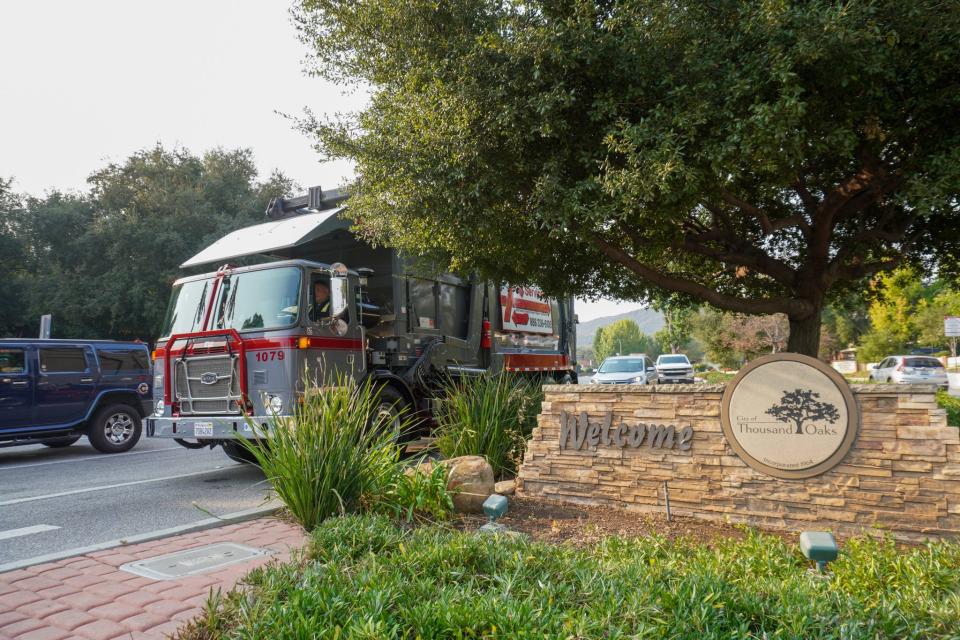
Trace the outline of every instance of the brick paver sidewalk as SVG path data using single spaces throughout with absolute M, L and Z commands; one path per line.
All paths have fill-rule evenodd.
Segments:
M 245 522 L 97 552 L 0 574 L 0 639 L 59 640 L 69 638 L 104 640 L 116 638 L 161 639 L 173 634 L 181 624 L 201 611 L 211 589 L 220 588 L 225 592 L 254 567 L 276 560 L 288 560 L 291 550 L 302 546 L 307 537 L 299 527 L 271 518 L 262 518 Z M 173 580 L 152 580 L 118 569 L 125 563 L 219 542 L 234 542 L 254 547 L 271 549 L 276 553 L 206 573 Z

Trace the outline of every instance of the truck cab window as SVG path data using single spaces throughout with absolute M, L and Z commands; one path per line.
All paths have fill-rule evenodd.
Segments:
M 235 273 L 224 278 L 219 291 L 212 327 L 219 329 L 236 329 L 240 331 L 251 329 L 272 329 L 290 326 L 296 323 L 299 314 L 300 270 L 292 266 Z
M 13 374 L 25 373 L 25 354 L 23 349 L 0 349 L 0 373 Z
M 329 277 L 324 275 L 314 275 L 311 279 L 311 285 L 308 295 L 309 302 L 308 307 L 308 311 L 309 319 L 313 322 L 320 322 L 324 319 L 330 317 L 330 284 Z

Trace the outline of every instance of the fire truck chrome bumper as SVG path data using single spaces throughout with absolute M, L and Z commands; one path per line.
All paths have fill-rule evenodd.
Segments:
M 168 438 L 224 440 L 244 438 L 251 439 L 264 434 L 268 436 L 274 420 L 274 416 L 249 416 L 249 422 L 241 416 L 194 416 L 177 418 L 149 416 L 145 419 L 146 433 L 147 437 Z M 282 420 L 290 416 L 277 416 Z

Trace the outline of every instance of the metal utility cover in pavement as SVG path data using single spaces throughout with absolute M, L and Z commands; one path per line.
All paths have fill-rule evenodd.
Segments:
M 272 550 L 254 548 L 234 543 L 219 543 L 210 545 L 123 564 L 119 569 L 155 580 L 170 580 L 209 571 L 270 554 Z

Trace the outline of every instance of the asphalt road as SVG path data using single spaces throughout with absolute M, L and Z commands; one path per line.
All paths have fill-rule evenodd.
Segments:
M 54 450 L 40 445 L 0 448 L 0 565 L 39 556 L 195 522 L 214 515 L 218 516 L 263 505 L 268 488 L 258 468 L 233 462 L 219 449 L 186 450 L 170 440 L 143 439 L 128 453 L 107 455 L 96 452 L 84 437 L 72 447 Z

